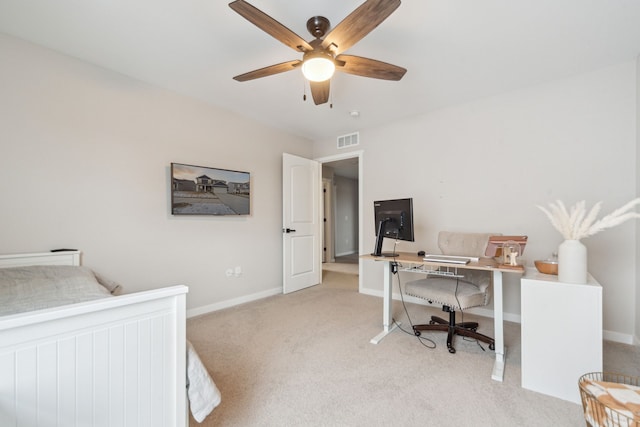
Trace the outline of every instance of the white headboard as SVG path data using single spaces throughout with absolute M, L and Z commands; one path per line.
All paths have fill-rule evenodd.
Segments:
M 81 265 L 81 251 L 61 251 L 59 252 L 29 253 L 19 254 L 0 255 L 0 268 L 36 265 L 68 265 L 77 266 Z

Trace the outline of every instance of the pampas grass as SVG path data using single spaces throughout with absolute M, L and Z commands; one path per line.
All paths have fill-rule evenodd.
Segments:
M 562 201 L 558 200 L 554 203 L 549 203 L 549 210 L 541 206 L 536 206 L 544 212 L 551 222 L 554 228 L 559 231 L 565 240 L 579 240 L 593 235 L 606 229 L 611 228 L 631 219 L 640 218 L 640 213 L 634 212 L 628 212 L 640 203 L 640 198 L 636 198 L 601 219 L 596 221 L 597 216 L 601 210 L 602 202 L 597 202 L 587 213 L 585 201 L 581 201 L 577 203 L 568 210 Z

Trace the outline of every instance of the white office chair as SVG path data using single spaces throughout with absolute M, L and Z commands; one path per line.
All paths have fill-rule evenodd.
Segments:
M 458 268 L 456 272 L 458 277 L 451 277 L 429 274 L 426 278 L 406 283 L 405 288 L 406 294 L 426 300 L 430 303 L 442 304 L 442 310 L 449 313 L 449 321 L 436 316 L 432 316 L 429 324 L 413 325 L 414 333 L 418 336 L 425 330 L 448 332 L 447 346 L 450 353 L 457 352 L 453 346 L 453 335 L 461 335 L 487 343 L 491 351 L 495 349 L 494 339 L 490 337 L 477 332 L 478 323 L 474 322 L 455 323 L 455 311 L 461 311 L 469 308 L 488 305 L 491 297 L 492 273 L 489 271 Z M 438 237 L 438 245 L 443 255 L 456 255 L 472 257 L 485 257 L 485 251 L 490 237 L 497 233 L 461 233 L 441 231 Z M 448 269 L 451 273 L 456 267 L 453 263 Z

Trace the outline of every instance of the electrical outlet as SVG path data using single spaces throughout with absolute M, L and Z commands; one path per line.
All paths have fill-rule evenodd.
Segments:
M 229 277 L 233 276 L 234 273 L 232 269 L 230 268 L 225 271 L 227 272 L 225 272 L 227 277 Z
M 238 277 L 242 275 L 242 270 L 241 266 L 236 266 L 234 271 L 235 277 Z

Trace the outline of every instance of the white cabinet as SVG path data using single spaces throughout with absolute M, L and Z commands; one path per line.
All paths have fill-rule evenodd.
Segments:
M 572 284 L 559 282 L 557 276 L 540 274 L 536 269 L 528 268 L 521 282 L 522 387 L 573 402 L 580 403 L 578 380 L 585 373 L 602 371 L 602 286 L 589 274 L 587 284 Z

